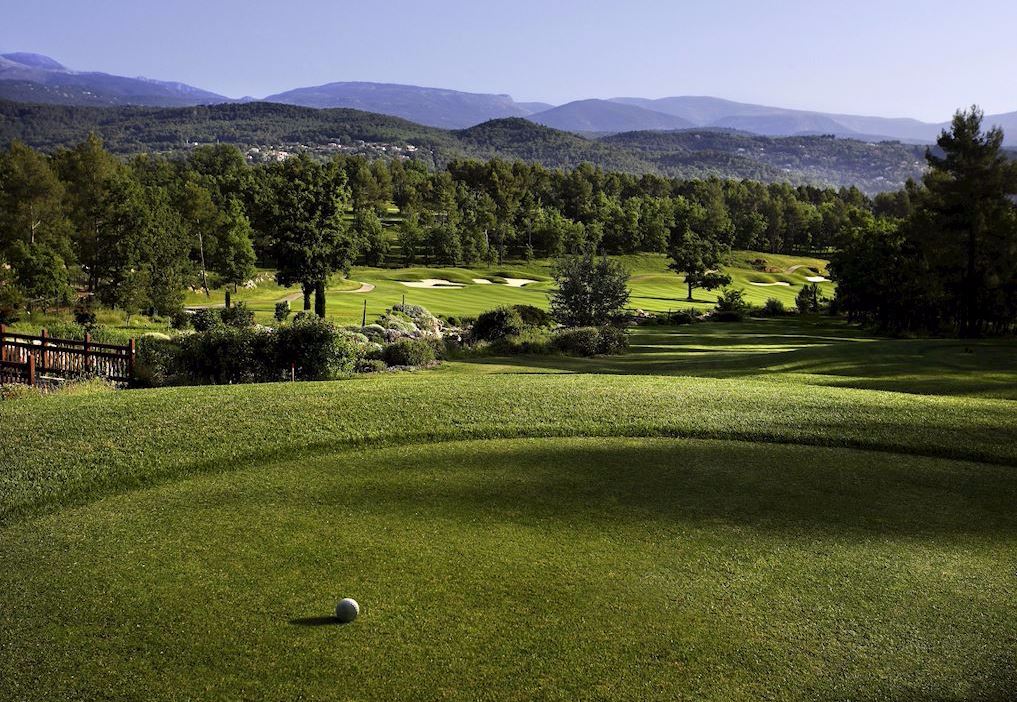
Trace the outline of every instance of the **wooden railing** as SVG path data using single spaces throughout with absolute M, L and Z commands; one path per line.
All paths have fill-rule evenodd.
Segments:
M 102 377 L 116 383 L 127 384 L 133 378 L 136 353 L 135 339 L 131 339 L 128 345 L 114 345 L 93 342 L 87 332 L 84 340 L 63 339 L 51 337 L 44 328 L 38 336 L 8 332 L 4 325 L 0 325 L 0 383 L 21 383 L 35 385 L 83 377 Z

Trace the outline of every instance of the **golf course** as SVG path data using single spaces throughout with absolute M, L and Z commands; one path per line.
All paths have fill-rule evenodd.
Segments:
M 553 260 L 543 259 L 530 262 L 514 262 L 504 266 L 490 265 L 467 268 L 444 267 L 436 268 L 354 268 L 347 278 L 334 275 L 329 286 L 328 316 L 344 324 L 357 323 L 363 318 L 365 299 L 368 319 L 373 318 L 404 299 L 407 303 L 418 304 L 439 315 L 474 316 L 500 305 L 525 304 L 546 308 L 549 291 L 553 288 Z M 833 286 L 827 279 L 827 262 L 821 259 L 738 250 L 722 269 L 732 278 L 732 287 L 743 290 L 748 303 L 760 306 L 771 297 L 793 309 L 797 291 L 805 284 L 815 281 L 824 295 L 832 296 Z M 631 307 L 653 312 L 687 309 L 708 310 L 714 305 L 720 291 L 696 289 L 692 302 L 684 299 L 681 277 L 668 270 L 668 258 L 660 254 L 636 254 L 616 257 L 630 273 Z M 271 271 L 265 270 L 256 278 L 258 285 L 232 293 L 232 300 L 245 302 L 261 321 L 271 321 L 276 301 L 288 299 L 295 310 L 300 308 L 301 299 L 299 287 L 286 288 L 275 284 Z M 226 289 L 218 289 L 206 296 L 202 290 L 188 294 L 187 304 L 193 307 L 224 305 Z
M 367 375 L 344 381 L 169 388 L 45 396 L 0 403 L 0 425 L 13 441 L 0 442 L 0 699 L 674 700 L 679 699 L 1008 700 L 1017 692 L 1017 367 L 1012 340 L 884 339 L 837 320 L 801 318 L 634 328 L 629 353 L 613 357 L 485 356 L 447 362 L 435 370 Z M 376 306 L 398 294 L 445 296 L 465 315 L 484 303 L 465 292 L 389 286 L 375 273 Z M 363 611 L 354 623 L 339 625 L 330 615 L 342 597 L 355 597 Z M 479 292 L 517 302 L 534 289 L 474 284 Z M 652 299 L 655 282 L 636 275 L 633 305 Z M 361 297 L 331 307 L 353 315 Z M 683 289 L 672 275 L 671 305 Z

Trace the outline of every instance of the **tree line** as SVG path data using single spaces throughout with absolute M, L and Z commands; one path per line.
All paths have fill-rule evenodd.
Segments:
M 759 248 L 783 252 L 827 249 L 835 245 L 839 230 L 871 216 L 873 202 L 854 188 L 837 190 L 714 179 L 693 181 L 607 172 L 586 164 L 570 170 L 552 170 L 524 162 L 456 160 L 440 171 L 411 160 L 374 161 L 341 156 L 322 162 L 303 154 L 274 163 L 250 165 L 238 149 L 228 145 L 199 147 L 185 155 L 142 154 L 123 161 L 108 152 L 94 134 L 80 144 L 46 155 L 16 141 L 0 155 L 0 281 L 5 306 L 47 307 L 71 302 L 77 288 L 100 304 L 133 312 L 167 314 L 180 309 L 187 286 L 208 288 L 210 272 L 219 284 L 238 285 L 254 276 L 256 261 L 275 267 L 280 284 L 302 286 L 307 309 L 315 299 L 317 312 L 324 313 L 327 278 L 356 264 L 457 265 L 578 253 L 587 249 L 614 254 L 669 251 L 677 239 L 712 248 Z
M 974 107 L 956 114 L 949 131 L 944 131 L 937 143 L 942 154 L 928 153 L 929 169 L 921 184 L 911 182 L 904 190 L 880 197 L 877 203 L 881 215 L 867 226 L 847 228 L 830 267 L 837 282 L 837 303 L 851 318 L 895 332 L 956 333 L 969 337 L 990 334 L 1012 333 L 1017 325 L 1017 164 L 1002 151 L 1003 133 L 999 128 L 982 129 L 983 112 Z

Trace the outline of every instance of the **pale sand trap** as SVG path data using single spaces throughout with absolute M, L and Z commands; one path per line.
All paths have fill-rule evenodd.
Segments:
M 829 279 L 823 276 L 808 276 L 804 279 L 811 283 L 829 282 Z
M 538 282 L 538 281 L 529 279 L 513 278 L 505 278 L 505 285 L 512 287 L 522 287 L 528 284 Z
M 796 264 L 786 269 L 785 273 L 792 273 L 801 268 L 805 267 L 805 264 Z
M 424 279 L 419 281 L 398 281 L 403 285 L 411 288 L 450 289 L 462 289 L 464 285 L 456 283 L 443 279 Z
M 755 286 L 765 287 L 774 286 L 785 286 L 790 287 L 790 283 L 781 281 L 782 282 L 751 282 L 748 284 Z
M 474 278 L 472 283 L 483 285 L 490 285 L 494 284 L 493 281 L 483 278 Z

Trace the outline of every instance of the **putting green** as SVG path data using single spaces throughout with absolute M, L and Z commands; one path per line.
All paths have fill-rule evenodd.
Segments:
M 396 446 L 367 453 L 345 452 L 263 464 L 238 472 L 198 476 L 13 523 L 0 531 L 0 699 L 668 699 L 1002 699 L 1016 688 L 1013 554 L 1017 548 L 1017 476 L 1011 467 L 833 448 L 674 439 L 577 438 L 499 440 Z M 354 624 L 336 627 L 325 619 L 341 596 L 358 598 L 364 611 Z

